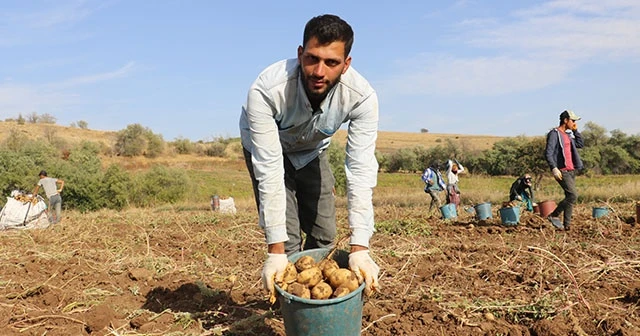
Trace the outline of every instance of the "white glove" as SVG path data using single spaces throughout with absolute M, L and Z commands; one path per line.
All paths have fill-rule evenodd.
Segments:
M 370 256 L 368 250 L 364 250 L 355 252 L 349 254 L 349 267 L 357 276 L 359 283 L 366 282 L 365 294 L 370 295 L 374 291 L 378 291 L 379 289 L 378 276 L 380 269 Z
M 562 180 L 562 174 L 560 170 L 556 167 L 555 166 L 552 170 L 552 172 L 554 176 L 555 179 L 559 181 L 560 180 Z
M 522 201 L 522 197 L 519 195 L 518 194 L 515 198 L 516 200 L 521 201 Z
M 268 253 L 268 256 L 264 264 L 262 272 L 262 280 L 264 288 L 269 291 L 270 295 L 270 301 L 275 302 L 275 289 L 274 285 L 276 281 L 283 281 L 284 272 L 286 268 L 288 263 L 288 259 L 286 254 L 280 254 Z

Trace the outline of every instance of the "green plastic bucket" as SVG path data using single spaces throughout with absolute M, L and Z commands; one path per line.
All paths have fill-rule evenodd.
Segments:
M 325 300 L 306 299 L 298 297 L 286 292 L 276 285 L 276 289 L 280 303 L 282 316 L 284 320 L 286 336 L 355 336 L 361 334 L 363 305 L 364 301 L 363 292 L 365 284 L 363 283 L 354 291 L 343 297 Z M 295 263 L 300 257 L 308 255 L 320 262 L 330 251 L 330 249 L 322 248 L 303 251 L 295 253 L 288 257 L 290 261 Z M 336 250 L 333 257 L 341 268 L 348 268 L 348 252 L 341 250 Z
M 520 213 L 520 208 L 516 206 L 517 207 L 507 207 L 499 209 L 499 215 L 501 219 L 502 224 L 506 226 L 513 226 L 518 224 L 519 223 Z
M 592 210 L 592 217 L 594 218 L 598 218 L 603 217 L 608 215 L 609 211 L 609 209 L 605 207 L 593 207 Z
M 487 202 L 479 204 L 478 204 L 473 208 L 475 208 L 476 216 L 478 220 L 484 220 L 492 218 L 491 203 Z
M 456 205 L 453 203 L 449 203 L 439 208 L 442 214 L 443 219 L 449 219 L 456 218 L 457 216 Z

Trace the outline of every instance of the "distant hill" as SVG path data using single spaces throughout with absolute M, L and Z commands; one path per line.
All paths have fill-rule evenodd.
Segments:
M 497 136 L 479 135 L 447 134 L 435 133 L 418 133 L 379 131 L 376 147 L 379 152 L 386 153 L 393 152 L 401 148 L 412 148 L 416 146 L 422 146 L 426 148 L 446 144 L 446 139 L 450 140 L 455 144 L 470 151 L 480 151 L 492 148 L 493 144 L 506 138 Z M 334 137 L 335 140 L 339 141 L 343 144 L 346 143 L 347 134 L 346 130 L 339 130 Z
M 2 143 L 9 137 L 12 132 L 18 132 L 27 136 L 31 139 L 50 139 L 53 137 L 58 137 L 68 143 L 73 144 L 86 140 L 97 142 L 101 142 L 107 145 L 112 145 L 115 143 L 117 131 L 105 131 L 77 128 L 53 124 L 31 123 L 26 123 L 20 126 L 17 122 L 9 121 L 0 121 L 0 143 Z
M 380 152 L 387 153 L 393 152 L 401 148 L 410 148 L 421 145 L 427 148 L 434 146 L 446 144 L 447 138 L 455 144 L 470 151 L 479 151 L 492 148 L 493 144 L 506 138 L 498 136 L 430 133 L 419 133 L 380 131 L 378 135 L 377 148 Z M 0 121 L 0 143 L 4 142 L 11 132 L 18 132 L 27 136 L 32 139 L 50 139 L 56 136 L 71 145 L 87 140 L 101 143 L 111 147 L 115 142 L 118 131 L 107 131 L 77 128 L 52 124 L 35 124 L 27 123 L 20 125 L 12 121 Z M 339 130 L 334 137 L 334 141 L 339 141 L 343 146 L 346 142 L 347 130 Z

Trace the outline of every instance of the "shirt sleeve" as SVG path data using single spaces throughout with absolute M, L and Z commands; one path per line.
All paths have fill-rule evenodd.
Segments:
M 258 182 L 258 192 L 260 205 L 259 212 L 259 219 L 260 225 L 265 231 L 267 244 L 288 241 L 286 230 L 286 196 L 284 184 L 284 172 L 282 148 L 279 139 L 278 127 L 274 118 L 274 107 L 268 91 L 263 87 L 260 77 L 252 86 L 248 94 L 246 109 L 247 120 L 250 132 L 252 162 L 255 176 Z
M 374 215 L 372 199 L 373 189 L 377 183 L 378 163 L 375 156 L 375 149 L 377 137 L 379 112 L 377 95 L 372 92 L 357 108 L 352 111 L 348 129 L 345 169 L 347 180 L 348 218 L 352 233 L 350 244 L 368 247 L 370 238 L 375 230 L 374 225 Z

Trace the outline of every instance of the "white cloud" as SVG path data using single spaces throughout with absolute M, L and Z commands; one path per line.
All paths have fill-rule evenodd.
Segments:
M 438 56 L 423 54 L 413 59 L 406 59 L 397 61 L 406 71 L 382 84 L 383 89 L 397 93 L 428 94 L 497 95 L 538 89 L 559 83 L 569 77 L 573 71 L 592 61 L 635 61 L 640 55 L 640 0 L 556 0 L 516 11 L 503 18 L 482 17 L 466 19 L 457 23 L 455 41 L 467 46 L 464 54 Z M 480 53 L 484 56 L 469 56 Z
M 88 75 L 76 77 L 65 80 L 61 82 L 50 84 L 50 86 L 55 87 L 62 88 L 83 85 L 92 84 L 117 78 L 125 77 L 126 76 L 135 69 L 135 62 L 131 61 L 120 68 L 113 71 L 102 73 Z
M 135 68 L 135 62 L 132 61 L 113 71 L 76 77 L 56 82 L 40 85 L 35 85 L 17 84 L 8 82 L 0 85 L 0 111 L 8 116 L 35 111 L 44 111 L 62 108 L 80 103 L 81 97 L 68 89 L 124 77 L 130 74 Z
M 440 94 L 445 95 L 463 93 L 469 95 L 494 95 L 538 89 L 563 80 L 571 69 L 571 65 L 557 62 L 550 63 L 534 59 L 516 59 L 505 56 L 466 59 L 442 56 L 438 57 L 424 56 L 423 65 L 415 64 L 411 66 L 416 71 L 390 80 L 382 84 L 382 90 L 398 94 Z
M 0 110 L 3 117 L 16 117 L 19 113 L 25 114 L 30 112 L 46 110 L 52 107 L 67 106 L 74 103 L 77 99 L 73 94 L 56 91 L 50 91 L 40 88 L 21 85 L 0 85 Z

